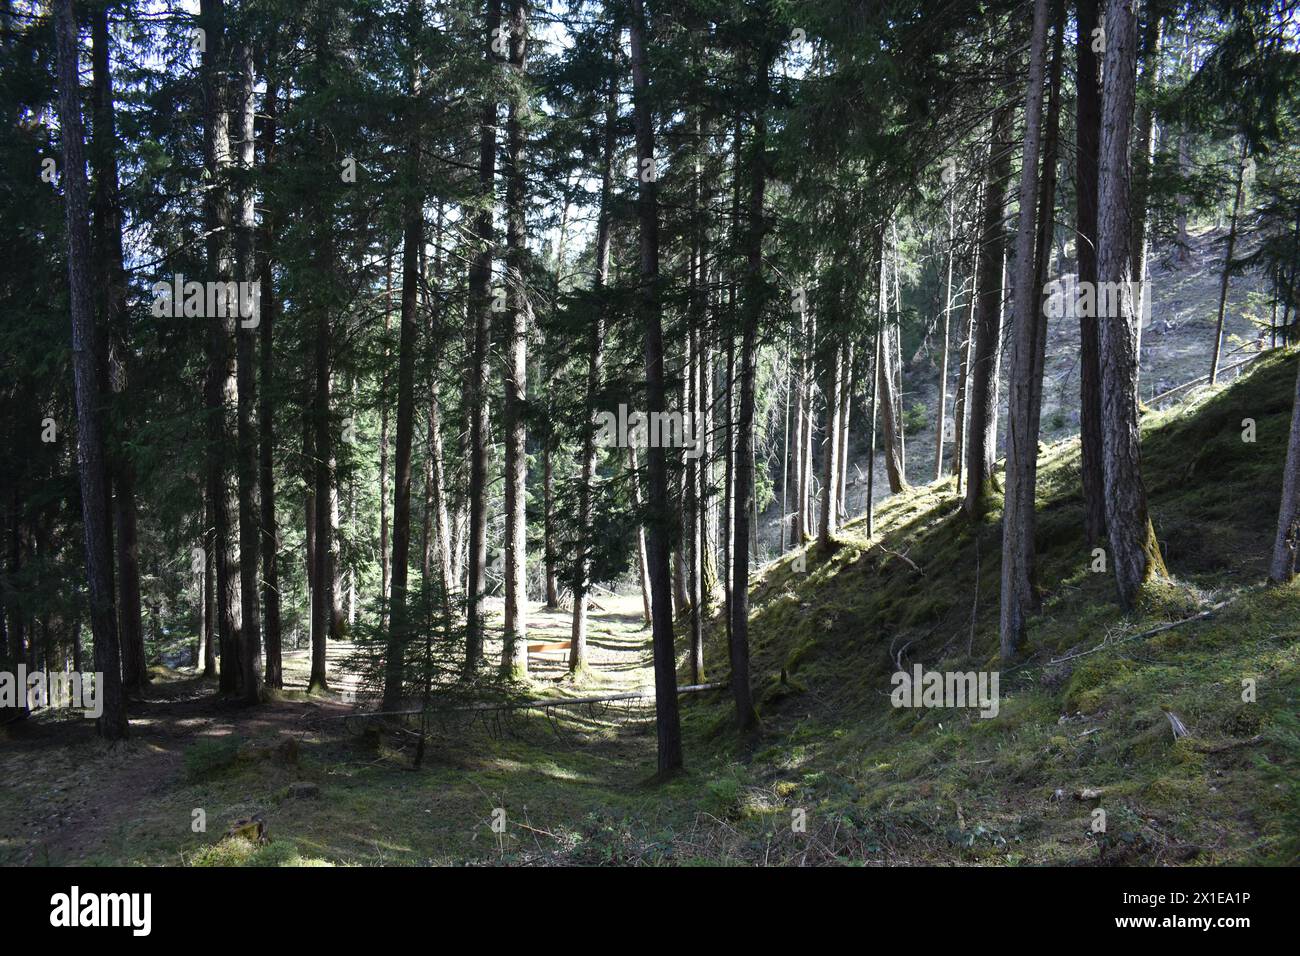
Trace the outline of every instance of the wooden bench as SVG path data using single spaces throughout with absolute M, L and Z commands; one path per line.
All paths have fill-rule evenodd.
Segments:
M 572 640 L 561 640 L 563 641 L 528 643 L 527 650 L 530 655 L 540 653 L 555 651 L 571 651 L 572 644 Z

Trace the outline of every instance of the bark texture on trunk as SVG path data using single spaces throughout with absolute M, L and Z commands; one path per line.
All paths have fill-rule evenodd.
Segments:
M 659 259 L 658 206 L 654 124 L 646 54 L 648 28 L 642 0 L 631 0 L 630 23 L 630 45 L 633 82 L 633 101 L 639 178 L 638 203 L 640 270 L 640 316 L 644 328 L 647 412 L 651 415 L 665 411 L 664 354 L 659 298 Z M 661 447 L 647 448 L 647 562 L 650 580 L 656 703 L 656 722 L 659 774 L 669 774 L 682 767 L 681 733 L 677 695 L 676 668 L 673 642 L 672 589 L 669 566 L 668 481 L 665 454 Z
M 750 653 L 748 637 L 749 603 L 749 565 L 742 547 L 750 531 L 750 521 L 755 508 L 755 392 L 759 325 L 764 310 L 765 291 L 762 250 L 765 231 L 764 204 L 766 185 L 767 118 L 766 113 L 772 48 L 764 37 L 754 59 L 755 108 L 748 162 L 747 229 L 745 239 L 746 264 L 740 376 L 740 397 L 735 454 L 735 538 L 738 548 L 733 572 L 730 651 L 731 683 L 739 731 L 751 732 L 758 724 L 750 682 Z M 833 426 L 827 430 L 830 443 L 830 500 L 822 524 L 823 546 L 828 546 L 835 524 L 835 492 L 837 484 L 834 468 L 839 431 Z M 834 377 L 838 380 L 840 369 L 838 353 L 827 350 Z M 838 416 L 838 393 L 833 399 L 827 394 L 832 415 Z
M 274 461 L 273 335 L 277 312 L 270 245 L 277 237 L 276 221 L 268 212 L 259 256 L 259 276 L 261 284 L 261 310 L 259 330 L 259 374 L 261 382 L 258 419 L 259 435 L 259 493 L 260 497 L 263 617 L 266 686 L 279 689 L 283 684 L 278 551 L 279 545 L 275 499 Z M 271 167 L 276 147 L 279 88 L 275 79 L 277 61 L 273 51 L 268 57 L 268 83 L 264 105 L 265 119 L 262 129 L 264 167 Z
M 821 360 L 823 379 L 822 387 L 825 405 L 825 436 L 823 445 L 821 507 L 818 529 L 818 546 L 828 551 L 837 528 L 839 480 L 841 394 L 842 386 L 842 366 L 837 339 L 832 338 L 828 328 L 827 341 L 823 342 Z M 742 454 L 738 445 L 737 455 Z
M 1077 17 L 1076 202 L 1077 281 L 1079 288 L 1097 288 L 1097 207 L 1098 155 L 1101 124 L 1099 62 L 1092 48 L 1092 33 L 1098 26 L 1099 0 L 1077 0 Z M 1080 329 L 1080 399 L 1081 477 L 1085 514 L 1085 534 L 1089 547 L 1094 546 L 1106 536 L 1101 409 L 1100 345 L 1098 319 L 1095 315 L 1078 317 Z
M 1005 237 L 1003 222 L 1012 151 L 1010 140 L 1013 107 L 1009 104 L 998 108 L 993 117 L 989 155 L 984 181 L 980 231 L 981 235 L 973 348 L 966 399 L 967 404 L 965 510 L 972 518 L 982 515 L 987 505 L 996 450 L 996 414 L 997 378 L 1001 341 L 1002 280 Z
M 121 665 L 113 578 L 111 533 L 108 510 L 108 471 L 105 458 L 98 371 L 95 356 L 95 325 L 90 270 L 92 253 L 88 214 L 88 190 L 78 74 L 78 34 L 72 0 L 56 0 L 54 8 L 59 99 L 59 120 L 63 151 L 62 177 L 64 196 L 73 353 L 73 369 L 78 435 L 77 452 L 95 669 L 104 676 L 95 692 L 104 707 L 97 724 L 99 735 L 111 741 L 127 737 L 128 727 L 121 678 Z
M 260 302 L 253 316 L 236 320 L 234 331 L 236 337 L 238 388 L 237 411 L 237 477 L 240 560 L 241 625 L 239 654 L 240 666 L 240 698 L 246 703 L 257 703 L 261 700 L 262 652 L 258 573 L 261 535 L 258 495 L 258 439 L 254 417 L 255 389 L 255 323 L 260 323 Z M 234 64 L 239 76 L 234 114 L 238 119 L 238 156 L 241 172 L 250 176 L 254 167 L 255 137 L 254 63 L 251 48 L 242 42 L 235 49 Z M 257 271 L 254 258 L 255 198 L 251 185 L 245 185 L 239 197 L 239 213 L 236 234 L 236 276 L 239 281 L 252 282 Z
M 497 102 L 490 98 L 484 102 L 480 119 L 478 172 L 480 208 L 474 222 L 474 252 L 469 269 L 469 363 L 466 398 L 469 421 L 469 515 L 466 599 L 466 675 L 472 675 L 482 666 L 487 558 L 487 479 L 490 433 L 489 410 L 490 338 L 492 293 L 491 286 L 494 233 L 494 186 L 497 133 Z M 484 48 L 484 56 L 490 64 L 499 60 L 492 47 L 501 22 L 501 0 L 487 0 Z
M 424 238 L 423 195 L 420 185 L 420 120 L 421 73 L 417 49 L 422 17 L 421 0 L 412 0 L 406 10 L 409 57 L 407 84 L 409 101 L 407 118 L 406 192 L 403 222 L 402 279 L 400 298 L 397 411 L 394 462 L 394 491 L 390 577 L 391 598 L 382 706 L 386 711 L 398 708 L 403 696 L 406 649 L 412 634 L 411 603 L 408 591 L 411 535 L 411 499 L 414 422 L 415 360 L 419 334 L 418 315 L 421 275 L 421 255 Z
M 106 337 L 108 364 L 109 387 L 116 396 L 126 393 L 130 347 L 127 337 L 127 291 L 122 242 L 122 216 L 116 155 L 117 143 L 107 10 L 105 4 L 93 4 L 90 9 L 92 40 L 92 90 L 93 132 L 90 161 L 94 177 L 93 209 L 96 287 L 102 290 L 103 324 L 97 335 Z M 117 560 L 116 577 L 123 690 L 126 695 L 140 692 L 148 680 L 141 609 L 135 470 L 120 435 L 105 434 L 113 493 L 113 529 Z M 120 408 L 119 414 L 129 418 L 129 408 Z
M 508 307 L 504 341 L 504 410 L 503 423 L 505 443 L 505 587 L 504 630 L 501 673 L 508 678 L 525 679 L 528 672 L 527 637 L 527 590 L 526 567 L 527 533 L 526 491 L 527 469 L 527 437 L 525 416 L 527 401 L 527 335 L 531 308 L 525 281 L 525 205 L 527 201 L 523 120 L 529 104 L 522 86 L 526 69 L 527 15 L 526 0 L 511 0 L 510 33 L 510 68 L 515 74 L 516 94 L 510 98 L 507 121 L 506 196 L 507 238 L 507 285 Z
M 1118 314 L 1100 319 L 1104 491 L 1113 563 L 1120 603 L 1131 610 L 1147 580 L 1166 573 L 1150 518 L 1142 475 L 1136 389 L 1137 365 L 1135 351 L 1137 313 L 1131 286 L 1131 223 L 1129 152 L 1134 100 L 1137 31 L 1136 0 L 1108 0 L 1105 28 L 1107 40 L 1104 69 L 1106 79 L 1102 107 L 1098 195 L 1098 282 L 1119 284 Z
M 1035 394 L 1034 372 L 1043 327 L 1040 288 L 1037 284 L 1039 159 L 1041 145 L 1048 0 L 1035 0 L 1031 38 L 1016 241 L 1005 497 L 1003 520 L 1000 605 L 1000 644 L 1003 661 L 1011 659 L 1024 637 L 1028 617 L 1036 603 L 1033 592 L 1033 551 L 1037 445 L 1037 417 L 1032 406 Z M 1050 208 L 1041 214 L 1050 216 Z

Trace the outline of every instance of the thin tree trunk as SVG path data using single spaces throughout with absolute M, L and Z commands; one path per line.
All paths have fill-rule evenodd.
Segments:
M 592 564 L 591 555 L 593 548 L 592 506 L 599 451 L 596 441 L 596 404 L 599 398 L 603 373 L 603 348 L 605 332 L 605 302 L 603 297 L 608 280 L 613 214 L 613 168 L 617 137 L 617 79 L 612 71 L 608 83 L 605 107 L 600 208 L 597 226 L 594 286 L 596 296 L 588 342 L 588 366 L 586 402 L 588 419 L 585 426 L 581 484 L 579 488 L 578 551 L 572 590 L 573 610 L 569 671 L 581 676 L 587 668 L 588 597 Z M 644 572 L 644 537 L 638 527 L 638 558 L 647 623 L 650 619 L 649 595 Z M 639 510 L 640 504 L 635 473 L 634 450 L 629 448 L 632 459 L 634 503 Z
M 1048 23 L 1048 0 L 1035 0 L 1030 52 L 1016 242 L 1005 498 L 1002 539 L 1000 630 L 1001 657 L 1009 661 L 1022 642 L 1027 628 L 1027 619 L 1037 603 L 1033 593 L 1033 551 L 1037 445 L 1034 373 L 1042 328 L 1041 285 L 1037 284 L 1038 244 L 1039 155 L 1042 143 L 1043 89 Z M 1041 214 L 1050 217 L 1051 211 L 1045 207 Z
M 382 705 L 385 710 L 397 709 L 403 696 L 406 647 L 414 628 L 408 587 L 411 532 L 411 484 L 414 419 L 415 352 L 418 347 L 417 309 L 421 276 L 421 253 L 424 241 L 423 194 L 421 190 L 420 131 L 421 68 L 417 51 L 423 16 L 421 0 L 410 0 L 405 14 L 409 53 L 406 174 L 407 184 L 403 223 L 403 252 L 398 365 L 398 388 L 394 477 L 393 544 L 390 579 L 392 602 L 385 658 L 385 675 Z
M 903 488 L 909 487 L 906 476 L 906 440 L 903 354 L 902 347 L 902 321 L 904 309 L 901 287 L 901 248 L 898 242 L 896 220 L 891 220 L 891 232 L 893 243 L 893 277 L 896 308 L 893 328 L 895 351 L 894 357 L 897 380 L 895 385 L 897 398 L 895 408 L 899 463 L 899 480 Z
M 1142 57 L 1143 61 L 1142 96 L 1135 127 L 1135 160 L 1132 177 L 1132 197 L 1133 213 L 1132 276 L 1137 285 L 1138 300 L 1136 306 L 1138 316 L 1135 349 L 1139 378 L 1141 365 L 1142 323 L 1147 312 L 1148 294 L 1146 275 L 1149 245 L 1148 228 L 1148 210 L 1151 178 L 1155 153 L 1154 101 L 1157 95 L 1160 77 L 1162 31 L 1163 17 L 1153 5 L 1148 5 L 1146 12 L 1147 22 L 1144 31 Z
M 1099 63 L 1092 49 L 1092 33 L 1098 26 L 1099 0 L 1078 0 L 1076 57 L 1078 62 L 1076 132 L 1076 220 L 1077 282 L 1080 289 L 1097 290 L 1097 198 L 1099 142 L 1101 128 Z M 1084 528 L 1087 545 L 1092 548 L 1106 536 L 1106 508 L 1104 494 L 1100 353 L 1098 320 L 1095 314 L 1078 317 L 1080 329 L 1080 398 L 1081 480 L 1084 503 Z
M 806 542 L 808 532 L 805 523 L 806 469 L 804 432 L 806 413 L 805 409 L 806 391 L 806 355 L 804 346 L 808 321 L 805 308 L 800 308 L 799 315 L 798 343 L 795 349 L 797 355 L 795 376 L 792 382 L 794 406 L 793 412 L 794 430 L 794 489 L 792 543 L 797 546 Z
M 1239 218 L 1243 196 L 1245 167 L 1247 151 L 1246 141 L 1244 135 L 1241 140 L 1235 184 L 1234 198 L 1223 266 L 1221 271 L 1216 324 L 1216 332 L 1209 375 L 1210 385 L 1216 384 L 1220 364 L 1227 299 L 1230 281 L 1230 271 L 1237 242 Z
M 968 411 L 965 510 L 972 517 L 981 516 L 986 506 L 996 447 L 996 418 L 997 372 L 1001 333 L 1003 251 L 1005 240 L 1003 225 L 1004 208 L 1010 169 L 1012 107 L 1004 104 L 993 115 L 988 163 L 986 170 L 981 213 L 981 245 L 977 283 L 978 295 L 974 332 L 974 345 L 966 399 Z
M 216 615 L 215 571 L 216 556 L 213 545 L 212 520 L 210 502 L 205 502 L 205 520 L 203 540 L 204 562 L 202 590 L 203 608 L 203 649 L 202 653 L 203 667 L 202 676 L 207 680 L 217 675 L 214 640 L 217 632 Z
M 949 196 L 948 209 L 948 249 L 942 341 L 937 409 L 935 468 L 935 482 L 943 478 L 943 451 L 945 439 L 944 434 L 947 421 L 946 414 L 949 354 L 950 318 L 952 307 L 952 287 L 955 252 L 954 233 L 954 217 L 955 191 Z
M 263 617 L 265 656 L 265 684 L 272 689 L 283 687 L 280 585 L 278 571 L 278 553 L 279 543 L 276 512 L 273 455 L 274 449 L 273 330 L 278 308 L 275 292 L 270 245 L 277 237 L 278 222 L 268 214 L 264 219 L 265 227 L 259 260 L 260 294 L 260 339 L 259 452 Z M 276 150 L 278 99 L 277 61 L 273 50 L 268 54 L 266 95 L 264 101 L 265 121 L 263 127 L 263 165 L 269 170 Z
M 503 648 L 500 669 L 503 676 L 518 680 L 528 677 L 527 636 L 527 587 L 526 568 L 527 528 L 526 495 L 527 465 L 525 408 L 527 403 L 527 333 L 531 308 L 525 281 L 525 258 L 527 185 L 524 158 L 523 114 L 528 110 L 527 93 L 522 91 L 526 70 L 527 0 L 511 0 L 510 35 L 510 69 L 515 75 L 516 93 L 510 98 L 507 123 L 506 195 L 508 319 L 504 339 L 505 527 L 505 596 Z
M 657 183 L 654 132 L 646 58 L 647 28 L 642 0 L 631 0 L 630 23 L 630 43 L 633 84 L 633 104 L 639 173 L 638 205 L 640 261 L 640 317 L 645 333 L 645 351 L 647 412 L 652 416 L 665 411 L 664 378 L 664 356 L 659 299 L 659 251 Z M 667 468 L 663 447 L 647 448 L 648 470 L 647 495 L 647 560 L 651 586 L 658 759 L 658 771 L 662 776 L 682 768 L 681 732 L 679 719 L 673 631 L 667 519 L 669 506 Z
M 334 459 L 330 424 L 331 372 L 332 295 L 309 298 L 306 311 L 314 322 L 312 368 L 312 393 L 308 420 L 311 432 L 311 462 L 313 469 L 312 519 L 315 527 L 311 550 L 313 573 L 311 601 L 311 665 L 308 687 L 309 692 L 328 690 L 327 643 L 331 631 L 334 596 L 333 592 L 331 503 Z M 321 281 L 332 282 L 336 259 L 331 205 L 321 201 L 311 208 L 310 221 L 313 233 L 312 263 Z M 313 29 L 312 52 L 318 68 L 328 69 L 332 58 L 327 20 L 322 19 Z M 333 162 L 333 146 L 327 130 L 318 127 L 314 132 L 316 158 L 319 168 L 329 168 Z
M 847 493 L 849 464 L 850 424 L 853 391 L 856 383 L 856 375 L 854 371 L 854 344 L 850 339 L 842 348 L 842 356 L 840 426 L 840 447 L 837 464 L 838 476 L 837 506 L 841 520 L 847 520 L 848 516 Z
M 208 494 L 212 501 L 215 543 L 219 646 L 221 650 L 219 690 L 226 695 L 238 692 L 240 680 L 239 652 L 242 605 L 235 535 L 239 501 L 226 467 L 235 444 L 230 418 L 237 403 L 237 382 L 230 349 L 233 320 L 210 316 L 206 394 L 208 442 Z M 220 281 L 229 281 L 232 269 L 230 239 L 232 218 L 227 173 L 229 162 L 229 134 L 227 108 L 224 9 L 222 0 L 203 0 L 200 17 L 207 35 L 201 75 L 204 98 L 204 161 L 210 182 L 205 192 L 206 259 L 209 275 Z
M 901 446 L 901 422 L 895 372 L 896 350 L 894 342 L 894 329 L 886 311 L 881 316 L 882 351 L 877 372 L 879 379 L 876 384 L 880 397 L 879 406 L 881 412 L 887 474 L 891 493 L 899 493 L 906 487 Z M 887 273 L 883 280 L 885 291 L 881 299 L 887 310 L 889 301 Z M 882 262 L 882 270 L 886 268 Z
M 1135 324 L 1137 320 L 1131 287 L 1129 157 L 1135 81 L 1137 21 L 1132 0 L 1108 0 L 1105 32 L 1107 39 L 1104 69 L 1106 81 L 1103 97 L 1098 196 L 1098 276 L 1101 283 L 1119 283 L 1119 314 L 1101 319 L 1100 332 L 1105 499 L 1113 562 L 1121 606 L 1131 610 L 1145 581 L 1166 573 L 1148 511 L 1145 487 L 1142 477 L 1136 389 Z
M 343 607 L 343 585 L 344 571 L 341 552 L 342 539 L 340 517 L 340 501 L 337 463 L 337 459 L 334 455 L 332 442 L 329 465 L 332 478 L 329 497 L 328 553 L 331 582 L 330 629 L 329 636 L 331 640 L 343 640 L 346 634 L 346 618 Z
M 821 510 L 818 529 L 818 547 L 824 551 L 829 550 L 837 527 L 839 482 L 838 477 L 839 464 L 842 370 L 839 344 L 828 328 L 827 340 L 823 342 L 822 353 L 823 393 L 826 406 L 822 469 Z
M 882 327 L 882 352 L 877 374 L 880 378 L 876 385 L 879 391 L 888 478 L 891 493 L 899 493 L 906 487 L 905 470 L 902 443 L 902 408 L 896 373 L 901 376 L 901 371 L 895 368 L 900 348 L 895 341 L 897 318 L 891 316 L 889 284 L 888 256 L 882 251 L 881 270 L 880 320 Z M 895 242 L 894 255 L 898 254 Z M 882 250 L 886 249 L 882 238 Z
M 878 326 L 874 336 L 871 376 L 871 413 L 867 483 L 867 538 L 874 536 L 874 500 L 875 462 L 877 451 L 877 426 L 879 395 L 879 371 L 883 346 L 881 330 Z
M 548 428 L 542 437 L 543 475 L 543 554 L 545 585 L 545 605 L 548 610 L 557 610 L 560 606 L 560 592 L 558 562 L 559 557 L 556 545 L 556 524 L 554 482 L 554 435 Z M 548 374 L 547 386 L 553 381 Z
M 496 144 L 497 102 L 489 96 L 481 106 L 478 181 L 482 205 L 474 221 L 475 248 L 469 271 L 470 297 L 468 311 L 471 341 L 466 400 L 469 419 L 469 545 L 466 602 L 466 676 L 472 676 L 482 664 L 483 653 L 487 550 L 488 443 L 490 439 L 489 404 L 491 289 L 494 225 L 494 185 Z M 494 36 L 501 21 L 501 0 L 487 0 L 483 55 L 490 65 L 499 60 L 493 50 Z
M 782 444 L 781 489 L 781 509 L 778 527 L 779 535 L 778 554 L 783 555 L 787 549 L 787 540 L 786 527 L 790 517 L 789 504 L 789 488 L 791 475 L 790 462 L 791 435 L 790 430 L 791 408 L 794 389 L 794 373 L 793 368 L 788 361 L 783 378 L 785 382 L 784 421 Z
M 454 549 L 448 495 L 443 438 L 443 415 L 440 397 L 438 375 L 430 374 L 427 416 L 429 502 L 436 522 L 438 577 L 444 603 L 443 612 L 448 623 L 451 619 L 452 597 L 458 586 L 453 555 Z M 443 245 L 445 232 L 444 202 L 438 200 L 435 218 L 435 258 L 434 273 L 435 289 L 441 289 L 444 277 Z M 430 305 L 428 335 L 432 347 L 440 348 L 445 338 L 440 326 L 441 312 L 436 306 Z
M 638 523 L 637 536 L 638 573 L 643 604 L 643 617 L 646 625 L 652 625 L 652 600 L 647 553 L 645 529 L 644 524 Z M 638 464 L 635 448 L 629 445 L 628 454 L 629 479 L 631 482 L 633 505 L 639 515 L 643 511 L 643 496 L 641 492 Z
M 246 703 L 257 703 L 261 700 L 262 652 L 258 581 L 261 531 L 259 526 L 260 510 L 257 498 L 258 456 L 256 424 L 254 420 L 255 386 L 255 324 L 260 322 L 260 302 L 253 316 L 234 322 L 238 358 L 237 453 L 238 527 L 240 555 L 241 622 L 239 656 L 240 666 L 240 697 Z M 252 173 L 255 155 L 255 115 L 253 54 L 245 42 L 235 48 L 235 67 L 239 70 L 238 97 L 235 114 L 239 121 L 238 159 L 241 170 L 246 176 Z M 238 281 L 251 282 L 257 270 L 254 257 L 255 197 L 251 185 L 244 185 L 239 198 L 239 215 L 236 233 L 236 276 Z
M 764 203 L 767 176 L 766 161 L 767 137 L 767 101 L 770 84 L 769 73 L 773 52 L 770 42 L 764 37 L 755 58 L 753 81 L 754 92 L 753 127 L 748 162 L 749 189 L 745 243 L 746 267 L 740 379 L 740 400 L 736 449 L 736 490 L 735 513 L 736 541 L 743 547 L 755 502 L 755 392 L 759 326 L 764 308 L 764 287 L 762 245 L 765 232 Z M 750 682 L 750 655 L 748 635 L 749 605 L 749 564 L 739 554 L 735 563 L 730 613 L 732 620 L 730 648 L 731 682 L 739 731 L 748 733 L 758 724 Z M 829 534 L 834 528 L 834 490 L 827 509 L 832 523 L 828 532 L 825 516 L 822 525 L 823 546 L 829 545 Z M 829 354 L 835 377 L 839 377 L 839 355 Z M 829 486 L 835 486 L 834 457 L 832 448 Z M 838 440 L 837 430 L 831 426 L 827 434 L 833 446 Z M 838 401 L 827 400 L 838 415 Z
M 73 367 L 78 434 L 77 451 L 95 668 L 102 677 L 96 689 L 97 702 L 104 706 L 96 727 L 100 736 L 111 741 L 127 737 L 128 727 L 122 684 L 113 579 L 111 534 L 108 510 L 108 471 L 105 459 L 98 374 L 96 366 L 94 312 L 89 269 L 92 252 L 88 215 L 86 166 L 78 75 L 78 35 L 72 0 L 55 0 L 55 21 L 60 131 L 63 150 L 63 180 L 68 259 L 68 278 L 72 318 Z
M 390 252 L 386 264 L 384 326 L 384 367 L 380 396 L 381 416 L 379 454 L 380 519 L 381 601 L 380 627 L 387 627 L 390 621 L 391 553 L 389 549 L 390 531 L 388 503 L 389 471 L 389 402 L 388 377 L 390 364 L 387 344 L 392 306 L 391 298 L 392 284 L 392 256 Z
M 129 344 L 126 340 L 127 288 L 123 264 L 122 217 L 116 154 L 117 144 L 107 11 L 104 4 L 93 4 L 89 10 L 92 24 L 92 89 L 93 133 L 90 159 L 94 178 L 93 209 L 96 285 L 104 290 L 102 301 L 104 322 L 101 335 L 107 336 L 109 383 L 114 394 L 121 395 L 127 388 Z M 120 438 L 116 442 L 109 435 L 107 453 L 113 490 L 113 534 L 117 557 L 118 620 L 121 649 L 123 692 L 128 696 L 141 692 L 148 680 L 141 612 L 135 483 L 135 468 Z

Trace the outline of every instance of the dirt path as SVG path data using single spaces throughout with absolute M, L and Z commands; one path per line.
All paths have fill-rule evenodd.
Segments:
M 359 694 L 357 678 L 342 669 L 354 646 L 342 641 L 327 647 L 332 694 L 302 700 L 311 664 L 307 648 L 285 653 L 285 689 L 289 696 L 251 709 L 217 699 L 215 684 L 187 671 L 159 673 L 144 698 L 130 706 L 130 740 L 106 747 L 95 735 L 93 722 L 80 717 L 43 716 L 8 727 L 0 745 L 0 864 L 57 865 L 104 856 L 115 858 L 114 840 L 137 815 L 141 802 L 160 799 L 182 782 L 185 749 L 200 740 L 233 737 L 242 740 L 306 734 L 317 716 L 339 715 L 368 704 Z M 591 680 L 580 689 L 569 680 L 566 652 L 550 652 L 532 657 L 531 675 L 538 697 L 632 690 L 651 682 L 650 633 L 642 628 L 640 597 L 603 597 L 591 617 Z M 529 639 L 548 643 L 569 638 L 570 613 L 530 607 Z M 499 659 L 501 601 L 489 601 L 489 638 L 485 645 L 489 665 Z

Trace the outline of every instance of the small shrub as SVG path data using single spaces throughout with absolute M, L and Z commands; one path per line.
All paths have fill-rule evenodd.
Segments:
M 905 410 L 903 417 L 903 426 L 906 434 L 916 433 L 929 425 L 929 414 L 925 406 L 918 402 Z

